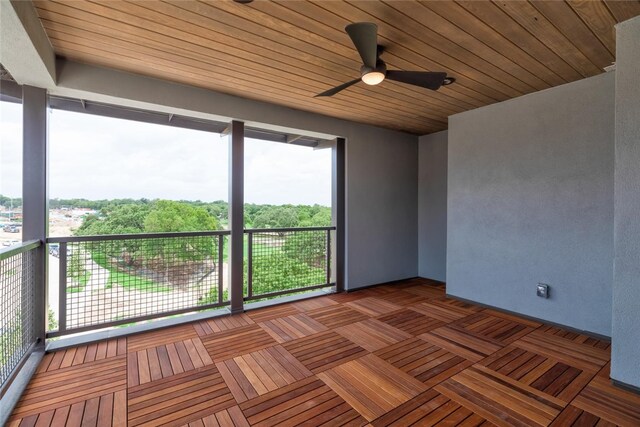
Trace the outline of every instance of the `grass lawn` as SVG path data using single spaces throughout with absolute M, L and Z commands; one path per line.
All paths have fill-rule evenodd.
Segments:
M 136 290 L 144 292 L 169 292 L 173 290 L 173 288 L 150 280 L 142 277 L 118 271 L 110 266 L 106 254 L 99 252 L 93 252 L 92 257 L 93 261 L 110 272 L 109 278 L 107 283 L 107 287 L 111 287 L 114 285 L 118 285 L 131 290 Z

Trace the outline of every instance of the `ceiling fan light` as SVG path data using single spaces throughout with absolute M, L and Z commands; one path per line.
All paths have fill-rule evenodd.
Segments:
M 385 74 L 379 71 L 371 71 L 371 72 L 364 74 L 363 74 L 361 78 L 364 83 L 368 85 L 376 85 L 381 83 L 385 78 Z

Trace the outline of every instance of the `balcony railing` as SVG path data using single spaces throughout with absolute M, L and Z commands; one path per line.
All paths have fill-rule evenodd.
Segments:
M 58 258 L 58 290 L 59 306 L 57 330 L 48 332 L 47 336 L 51 337 L 121 325 L 227 305 L 228 293 L 225 288 L 225 239 L 229 231 L 67 237 L 48 239 L 50 255 Z M 51 271 L 54 267 L 50 266 L 50 287 L 52 283 Z
M 37 262 L 36 249 L 42 244 L 38 241 L 32 241 L 23 243 L 15 247 L 0 251 L 0 313 L 0 397 L 4 394 L 14 375 L 31 353 L 37 342 L 35 318 L 37 318 L 33 304 L 37 287 L 42 285 L 36 281 Z
M 50 305 L 56 313 L 57 327 L 47 333 L 48 338 L 107 328 L 229 305 L 228 251 L 227 242 L 230 231 L 64 237 L 48 239 L 50 259 L 49 270 L 49 286 L 57 287 L 57 292 L 49 292 Z M 245 246 L 244 301 L 252 301 L 333 286 L 331 275 L 331 236 L 336 227 L 311 227 L 313 228 L 259 229 L 245 230 Z
M 308 227 L 304 228 L 255 229 L 245 230 L 247 254 L 245 258 L 246 267 L 245 274 L 245 301 L 258 300 L 288 294 L 333 286 L 331 275 L 331 235 L 336 227 Z

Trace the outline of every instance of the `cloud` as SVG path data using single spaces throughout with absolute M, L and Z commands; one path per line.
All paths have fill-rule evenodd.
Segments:
M 122 198 L 159 198 L 212 201 L 228 199 L 228 145 L 226 139 L 216 134 L 56 110 L 50 113 L 50 197 L 99 199 Z M 248 203 L 293 204 L 331 204 L 331 151 L 248 139 L 245 148 L 245 199 Z M 0 155 L 0 193 L 20 195 L 21 167 L 20 110 L 13 105 L 2 105 L 0 120 L 0 131 L 2 135 Z

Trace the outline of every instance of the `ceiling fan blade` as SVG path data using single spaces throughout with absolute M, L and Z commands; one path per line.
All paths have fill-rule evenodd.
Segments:
M 364 65 L 371 68 L 375 68 L 377 60 L 377 25 L 374 23 L 363 22 L 346 25 L 345 29 L 359 53 L 362 59 Z
M 362 79 L 358 78 L 333 88 L 314 96 L 315 97 L 319 97 L 332 96 L 345 89 L 357 83 Z
M 386 78 L 392 80 L 417 86 L 419 86 L 433 90 L 440 89 L 448 75 L 444 72 L 433 72 L 411 71 L 388 70 L 386 74 Z

